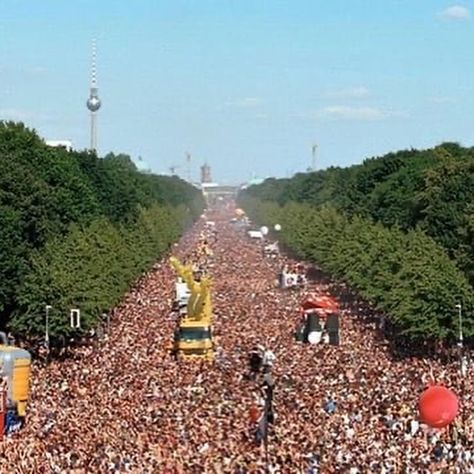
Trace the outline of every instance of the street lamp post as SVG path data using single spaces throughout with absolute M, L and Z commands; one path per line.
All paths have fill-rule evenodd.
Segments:
M 110 330 L 110 315 L 108 311 L 107 313 L 103 313 L 102 316 L 103 319 L 106 323 L 106 333 L 108 334 Z
M 461 347 L 463 343 L 463 336 L 462 317 L 462 306 L 461 304 L 457 304 L 456 307 L 458 310 L 459 336 L 459 343 Z
M 274 420 L 273 403 L 273 396 L 274 382 L 270 372 L 264 374 L 263 387 L 265 398 L 264 416 L 265 424 L 264 443 L 265 453 L 265 460 L 267 472 L 270 472 L 270 465 L 268 439 L 269 424 L 273 424 Z
M 464 431 L 465 421 L 465 417 L 466 413 L 464 405 L 465 379 L 465 366 L 464 362 L 463 339 L 463 332 L 462 305 L 457 303 L 456 308 L 458 311 L 458 328 L 459 332 L 458 337 L 459 361 L 459 366 L 461 381 L 461 403 L 462 407 L 461 420 L 461 425 Z
M 458 310 L 458 327 L 459 331 L 458 342 L 459 351 L 460 363 L 460 367 L 461 375 L 465 375 L 462 373 L 464 372 L 463 367 L 463 336 L 462 305 L 457 303 L 456 307 Z
M 45 326 L 45 344 L 48 349 L 49 349 L 50 344 L 49 333 L 49 312 L 52 308 L 52 306 L 50 305 L 46 305 L 45 308 L 46 313 Z

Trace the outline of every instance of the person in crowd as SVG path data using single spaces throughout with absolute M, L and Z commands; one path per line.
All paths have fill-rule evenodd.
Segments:
M 272 368 L 276 357 L 274 353 L 269 349 L 268 349 L 264 351 L 262 363 L 264 369 L 268 369 L 270 372 Z
M 255 380 L 262 367 L 263 358 L 261 349 L 257 346 L 255 346 L 252 350 L 249 356 L 250 376 L 253 380 Z
M 331 398 L 329 398 L 325 404 L 324 407 L 325 412 L 330 415 L 334 413 L 336 411 L 337 403 Z

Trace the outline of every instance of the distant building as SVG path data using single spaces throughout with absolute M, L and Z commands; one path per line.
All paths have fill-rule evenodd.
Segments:
M 257 185 L 262 184 L 265 180 L 265 178 L 261 178 L 255 177 L 250 180 L 248 184 L 249 186 L 253 185 Z
M 46 140 L 45 144 L 51 147 L 60 147 L 64 148 L 68 151 L 72 151 L 73 145 L 72 141 L 68 140 Z
M 249 186 L 262 184 L 265 180 L 264 178 L 260 178 L 254 177 L 249 182 L 242 185 L 241 188 L 242 189 L 247 189 Z
M 138 171 L 139 171 L 142 173 L 149 174 L 152 172 L 150 167 L 147 162 L 143 160 L 141 156 L 139 156 L 136 162 L 135 160 L 134 163 Z
M 209 165 L 206 163 L 202 166 L 201 167 L 201 183 L 212 183 L 211 173 L 211 169 Z

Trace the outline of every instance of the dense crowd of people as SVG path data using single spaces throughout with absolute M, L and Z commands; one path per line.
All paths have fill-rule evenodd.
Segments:
M 199 264 L 213 279 L 215 362 L 177 361 L 170 350 L 177 317 L 172 312 L 176 276 L 169 263 L 169 254 L 142 278 L 112 313 L 110 332 L 94 345 L 78 348 L 67 361 L 52 360 L 47 366 L 35 365 L 31 380 L 31 396 L 24 430 L 0 442 L 0 471 L 11 473 L 227 473 L 445 473 L 474 473 L 474 426 L 472 369 L 462 378 L 455 359 L 394 358 L 380 332 L 378 319 L 355 296 L 341 301 L 341 342 L 340 346 L 300 344 L 294 339 L 303 292 L 335 292 L 334 286 L 320 279 L 309 279 L 306 290 L 282 290 L 276 282 L 282 266 L 306 265 L 284 256 L 265 258 L 261 242 L 253 241 L 229 222 L 228 213 L 213 212 L 206 217 L 216 222 L 211 230 L 205 230 L 205 218 L 195 225 L 171 251 L 183 261 L 192 261 L 203 231 L 207 233 L 209 250 Z M 453 389 L 461 399 L 461 413 L 450 429 L 434 430 L 418 422 L 417 399 L 432 378 Z M 251 353 L 260 347 L 273 379 L 273 422 L 269 425 L 267 443 L 258 436 L 258 419 L 263 408 L 261 383 L 265 378 Z

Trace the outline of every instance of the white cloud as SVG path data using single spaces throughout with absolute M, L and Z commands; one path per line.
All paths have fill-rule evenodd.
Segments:
M 361 99 L 369 97 L 370 93 L 369 89 L 363 86 L 356 86 L 358 87 L 353 87 L 336 91 L 329 92 L 325 94 L 325 98 L 340 99 Z
M 378 121 L 386 118 L 391 115 L 378 108 L 365 106 L 357 107 L 335 105 L 323 108 L 318 115 L 323 118 L 327 118 L 337 120 L 367 121 Z
M 453 6 L 449 7 L 439 13 L 439 16 L 442 18 L 452 20 L 465 20 L 470 18 L 471 14 L 468 8 L 458 5 Z
M 4 75 L 26 76 L 28 77 L 33 76 L 42 76 L 48 74 L 49 72 L 48 68 L 44 66 L 40 65 L 29 66 L 25 65 L 7 64 L 0 64 L 0 72 Z
M 225 105 L 226 107 L 243 108 L 253 108 L 257 107 L 262 104 L 262 100 L 260 98 L 252 97 L 248 97 L 240 99 L 239 99 L 226 102 Z
M 24 69 L 25 73 L 36 76 L 39 75 L 43 75 L 47 73 L 48 73 L 48 69 L 46 67 L 42 66 L 31 66 L 33 67 L 28 67 Z
M 453 98 L 444 96 L 437 96 L 429 98 L 430 102 L 437 104 L 443 104 L 454 103 L 455 101 Z
M 316 113 L 300 115 L 300 118 L 339 121 L 349 121 L 370 122 L 379 121 L 394 117 L 403 118 L 409 118 L 409 112 L 386 110 L 377 107 L 363 106 L 356 106 L 332 105 L 319 110 Z
M 0 120 L 24 121 L 32 120 L 33 119 L 38 118 L 37 114 L 30 111 L 20 109 L 12 108 L 5 108 L 0 110 Z

